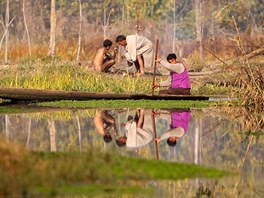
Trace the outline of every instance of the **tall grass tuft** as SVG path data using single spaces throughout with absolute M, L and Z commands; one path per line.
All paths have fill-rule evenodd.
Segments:
M 233 93 L 239 97 L 241 101 L 242 106 L 249 107 L 247 108 L 252 108 L 258 111 L 258 110 L 262 111 L 264 108 L 264 84 L 263 69 L 259 66 L 254 66 L 250 64 L 248 64 L 244 67 L 242 67 L 237 78 L 236 83 L 236 88 L 233 89 Z
M 78 67 L 70 63 L 64 63 L 58 58 L 54 60 L 50 60 L 48 59 L 38 59 L 26 60 L 20 64 L 0 70 L 1 77 L 0 82 L 0 87 L 32 88 L 37 89 L 60 90 L 65 90 L 70 91 L 74 90 L 79 91 L 123 93 L 151 93 L 151 88 L 152 78 L 148 77 L 112 75 L 101 74 L 95 73 L 84 67 Z

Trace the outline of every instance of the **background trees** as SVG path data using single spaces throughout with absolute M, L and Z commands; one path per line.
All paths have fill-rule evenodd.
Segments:
M 82 0 L 82 40 L 83 44 L 80 59 L 90 59 L 97 47 L 101 46 L 102 40 L 107 37 L 113 40 L 117 34 L 132 34 L 138 32 L 154 41 L 158 36 L 162 42 L 160 53 L 167 53 L 175 50 L 183 56 L 187 56 L 195 50 L 200 48 L 194 41 L 204 39 L 202 45 L 215 53 L 224 53 L 229 50 L 238 52 L 231 46 L 235 44 L 232 40 L 237 36 L 238 32 L 247 36 L 245 44 L 249 47 L 248 51 L 255 49 L 263 44 L 263 40 L 264 6 L 261 0 L 231 0 L 227 1 L 211 0 L 206 1 L 198 0 L 125 0 Z M 15 1 L 3 0 L 0 4 L 0 19 L 2 26 L 0 33 L 1 38 L 9 39 L 10 44 L 10 49 L 5 57 L 2 47 L 0 51 L 0 60 L 7 62 L 8 55 L 14 61 L 15 58 L 27 56 L 25 52 L 30 51 L 36 56 L 47 53 L 49 48 L 48 43 L 50 36 L 50 32 L 53 26 L 50 20 L 51 10 L 54 6 L 55 0 L 47 1 L 37 1 L 31 0 Z M 80 17 L 79 0 L 56 0 L 56 41 L 58 54 L 70 60 L 75 60 L 79 34 Z M 24 50 L 26 44 L 32 48 Z M 136 25 L 140 25 L 140 30 L 136 29 Z M 7 26 L 7 21 L 11 22 L 10 26 Z M 8 27 L 9 35 L 6 31 Z

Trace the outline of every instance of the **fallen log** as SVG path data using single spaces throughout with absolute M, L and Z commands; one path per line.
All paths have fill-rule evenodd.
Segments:
M 152 96 L 151 94 L 127 94 L 105 93 L 95 93 L 79 91 L 72 91 L 50 90 L 31 89 L 17 88 L 0 88 L 0 98 L 10 100 L 14 103 L 23 102 L 40 102 L 47 101 L 70 100 L 91 100 L 96 99 L 96 100 L 100 99 L 109 100 L 119 100 L 123 99 L 138 100 L 144 99 L 151 100 L 209 100 L 209 96 L 195 95 L 156 95 Z

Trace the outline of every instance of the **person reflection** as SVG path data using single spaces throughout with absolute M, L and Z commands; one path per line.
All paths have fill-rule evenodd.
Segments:
M 191 111 L 186 109 L 176 109 L 172 110 L 171 110 L 169 114 L 167 113 L 160 113 L 160 115 L 163 119 L 164 118 L 169 121 L 170 125 L 170 129 L 164 133 L 159 137 L 155 139 L 157 142 L 158 143 L 163 140 L 167 140 L 167 144 L 170 146 L 176 146 L 178 140 L 184 136 L 188 128 L 188 127 L 190 120 L 191 115 Z
M 115 136 L 118 132 L 117 131 L 115 120 L 113 116 L 109 114 L 109 111 L 105 110 L 104 110 L 98 113 L 94 116 L 94 123 L 97 130 L 99 134 L 103 135 L 103 138 L 106 143 L 108 143 L 112 141 L 112 137 L 110 133 L 110 130 L 113 130 Z
M 151 123 L 151 119 L 150 115 L 146 115 L 144 109 L 140 109 L 136 114 L 134 117 L 130 116 L 128 116 L 127 121 L 125 125 L 125 135 L 121 137 L 120 137 L 116 140 L 116 144 L 120 147 L 122 147 L 126 145 L 128 148 L 139 148 L 145 145 L 146 145 L 152 141 L 154 137 L 153 135 Z

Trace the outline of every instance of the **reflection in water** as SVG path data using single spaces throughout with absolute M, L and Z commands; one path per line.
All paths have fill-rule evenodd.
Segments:
M 117 135 L 117 130 L 116 126 L 115 119 L 112 115 L 110 115 L 109 111 L 105 110 L 102 110 L 95 114 L 94 119 L 94 124 L 99 134 L 103 135 L 103 138 L 106 143 L 108 143 L 112 141 L 112 136 L 110 132 L 111 128 L 113 131 L 114 135 Z
M 5 135 L 8 140 L 24 144 L 27 149 L 39 151 L 66 151 L 77 150 L 82 152 L 89 151 L 94 149 L 102 151 L 112 152 L 116 154 L 151 159 L 160 158 L 161 160 L 194 163 L 218 168 L 222 168 L 239 173 L 239 176 L 213 180 L 207 180 L 201 179 L 177 181 L 173 182 L 153 182 L 149 185 L 154 187 L 158 192 L 158 196 L 169 197 L 190 197 L 213 194 L 216 197 L 260 197 L 264 194 L 263 190 L 264 184 L 263 178 L 264 168 L 263 158 L 264 154 L 264 143 L 263 136 L 259 134 L 255 136 L 244 132 L 243 124 L 243 120 L 230 119 L 226 114 L 218 110 L 205 109 L 201 110 L 173 110 L 127 109 L 112 109 L 108 110 L 67 111 L 10 115 L 4 115 L 0 116 L 0 132 Z
M 150 143 L 153 139 L 154 135 L 153 136 L 153 131 L 151 119 L 150 115 L 143 110 L 145 109 L 140 109 L 136 111 L 134 116 L 131 115 L 127 116 L 126 123 L 121 125 L 125 126 L 125 133 L 120 137 L 116 140 L 116 143 L 119 147 L 126 146 L 129 148 L 134 148 L 134 149 L 143 147 Z
M 179 139 L 183 137 L 187 130 L 190 121 L 191 113 L 189 110 L 182 110 L 178 109 L 180 110 L 171 110 L 168 112 L 162 113 L 166 121 L 167 120 L 170 124 L 170 129 L 162 134 L 159 138 L 155 138 L 158 143 L 163 140 L 167 140 L 167 144 L 170 146 L 176 146 L 177 143 Z

